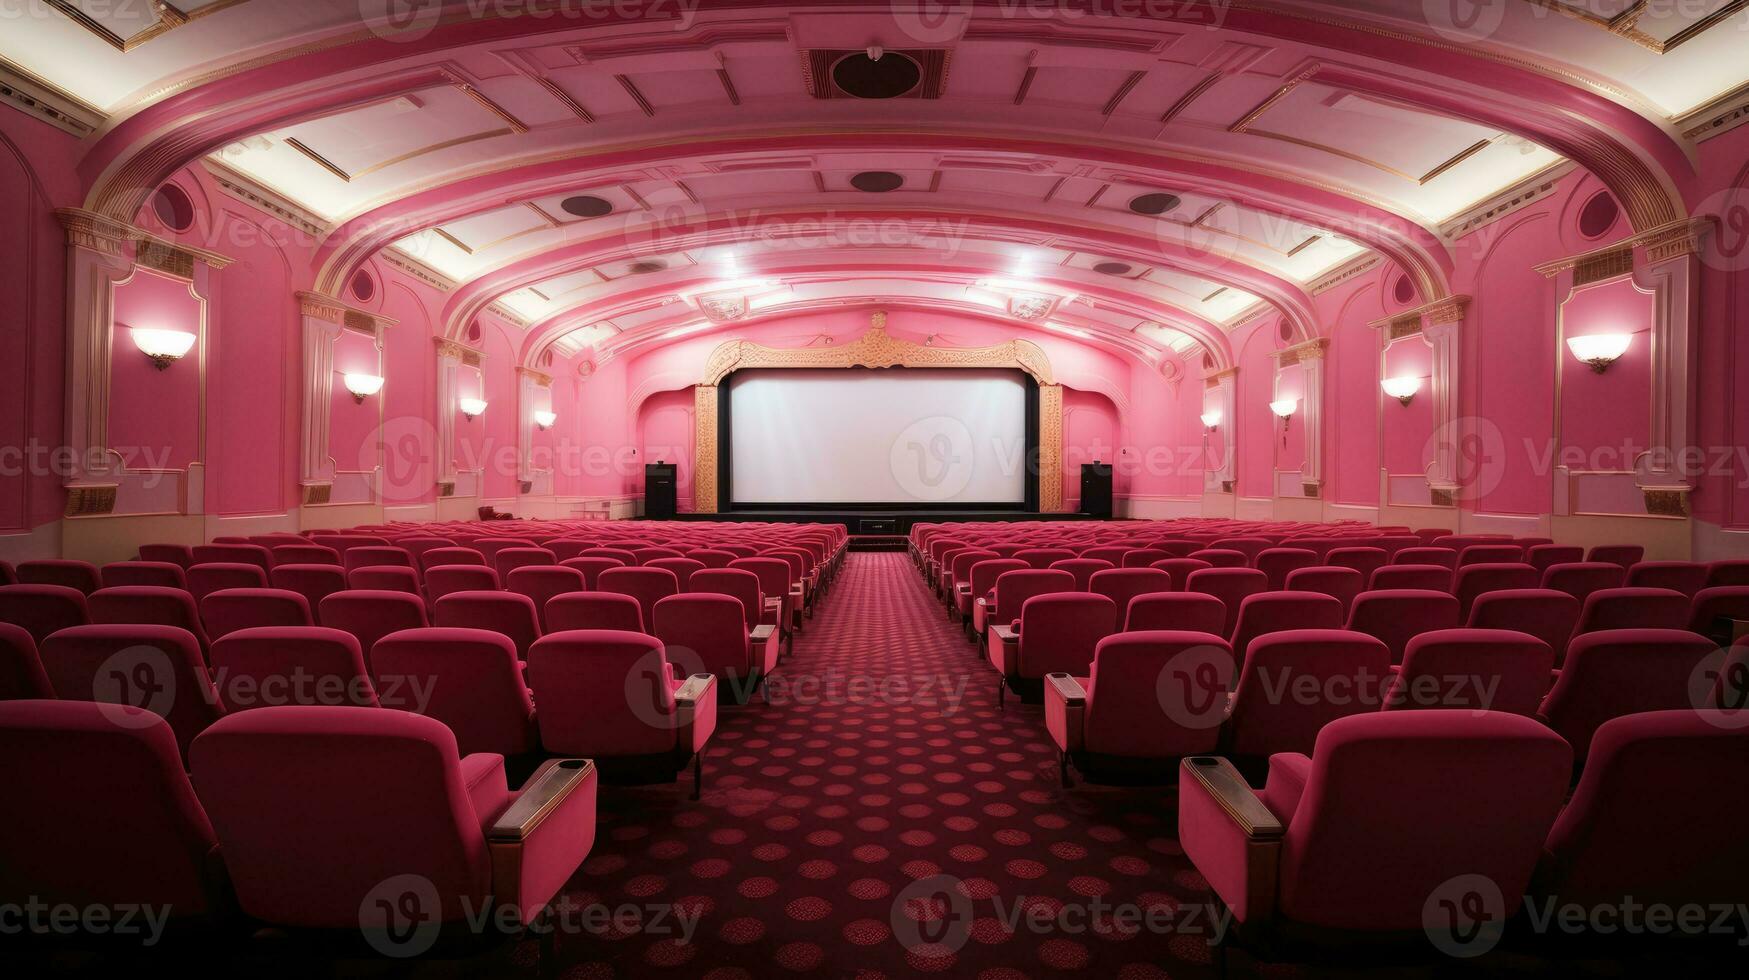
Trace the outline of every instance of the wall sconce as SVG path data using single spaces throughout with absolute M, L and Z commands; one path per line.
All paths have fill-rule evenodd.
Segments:
M 538 428 L 544 431 L 549 429 L 556 423 L 557 417 L 556 413 L 549 411 L 534 411 L 533 416 L 534 422 Z
M 196 334 L 175 330 L 129 328 L 136 347 L 152 361 L 158 370 L 166 370 L 170 364 L 186 355 L 197 339 Z
M 1421 388 L 1422 382 L 1419 377 L 1404 376 L 1386 379 L 1381 382 L 1381 387 L 1386 395 L 1398 399 L 1403 406 L 1408 406 Z
M 1291 419 L 1299 404 L 1297 399 L 1289 398 L 1270 402 L 1270 408 L 1272 412 L 1283 420 L 1283 445 L 1287 446 L 1287 437 L 1291 424 Z
M 356 403 L 362 404 L 366 398 L 376 394 L 381 390 L 384 384 L 384 378 L 377 376 L 362 374 L 349 374 L 343 375 L 344 385 L 353 396 Z
M 488 406 L 486 401 L 475 398 L 462 398 L 458 400 L 459 408 L 463 415 L 471 421 L 484 413 Z
M 1202 413 L 1201 420 L 1207 430 L 1212 432 L 1219 425 L 1222 420 L 1222 413 L 1216 409 Z
M 1586 336 L 1568 338 L 1567 343 L 1575 358 L 1591 367 L 1595 373 L 1603 374 L 1612 363 L 1626 352 L 1631 343 L 1632 334 L 1598 334 Z

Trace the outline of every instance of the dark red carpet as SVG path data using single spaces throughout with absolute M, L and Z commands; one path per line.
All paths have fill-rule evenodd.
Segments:
M 852 554 L 831 595 L 800 637 L 763 703 L 726 711 L 707 763 L 704 800 L 688 803 L 687 787 L 603 788 L 598 844 L 569 890 L 598 931 L 565 940 L 561 956 L 570 980 L 658 976 L 711 978 L 948 976 L 1008 980 L 1078 973 L 1129 980 L 1209 974 L 1202 883 L 1171 836 L 1171 799 L 1163 788 L 1062 790 L 1039 706 L 995 706 L 995 677 L 927 590 L 904 554 Z

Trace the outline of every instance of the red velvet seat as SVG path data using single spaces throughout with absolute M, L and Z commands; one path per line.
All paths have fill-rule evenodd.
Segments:
M 210 639 L 216 640 L 238 630 L 260 627 L 305 627 L 313 625 L 310 607 L 305 597 L 295 591 L 271 589 L 238 589 L 217 591 L 208 595 L 200 602 L 201 617 Z
M 1236 551 L 1244 555 L 1248 566 L 1252 565 L 1257 557 L 1262 551 L 1274 546 L 1273 539 L 1257 536 L 1243 536 L 1217 539 L 1211 543 L 1210 549 Z
M 577 557 L 584 551 L 590 548 L 596 547 L 596 542 L 577 539 L 555 539 L 547 542 L 545 546 L 561 563 L 566 560 Z
M 353 548 L 388 544 L 387 539 L 376 535 L 326 533 L 310 533 L 309 538 L 315 544 L 333 549 L 342 555 Z
M 1558 564 L 1584 563 L 1585 559 L 1584 549 L 1579 547 L 1548 544 L 1527 547 L 1524 561 L 1540 571 L 1544 571 Z
M 1595 730 L 1586 767 L 1572 798 L 1549 832 L 1533 890 L 1539 902 L 1549 897 L 1561 904 L 1587 908 L 1742 908 L 1743 869 L 1749 866 L 1749 837 L 1742 833 L 1741 816 L 1749 806 L 1749 730 L 1743 720 L 1719 711 L 1666 710 L 1639 713 L 1607 720 Z
M 1368 581 L 1368 591 L 1405 590 L 1437 591 L 1452 594 L 1454 571 L 1444 565 L 1392 565 L 1375 569 Z
M 688 590 L 691 577 L 694 572 L 705 570 L 707 567 L 704 563 L 693 558 L 683 557 L 679 558 L 659 558 L 652 561 L 645 567 L 664 569 L 673 573 L 676 577 L 678 589 L 683 592 Z
M 1369 547 L 1339 547 L 1330 550 L 1320 564 L 1327 566 L 1353 569 L 1361 575 L 1363 584 L 1369 581 L 1374 572 L 1390 564 L 1392 553 L 1383 548 Z
M 1595 563 L 1612 563 L 1626 569 L 1643 560 L 1645 548 L 1639 545 L 1599 545 L 1591 548 L 1586 560 Z
M 1480 564 L 1510 564 L 1523 563 L 1525 550 L 1516 544 L 1504 543 L 1469 544 L 1459 550 L 1458 569 Z
M 1110 562 L 1098 559 L 1076 558 L 1062 560 L 1051 564 L 1050 569 L 1068 571 L 1075 579 L 1075 591 L 1088 591 L 1093 573 L 1114 568 Z
M 596 590 L 630 595 L 638 600 L 642 609 L 644 621 L 648 624 L 653 623 L 653 611 L 657 601 L 678 594 L 678 580 L 672 572 L 663 569 L 638 567 L 607 569 L 598 576 Z
M 936 591 L 947 602 L 950 620 L 957 612 L 958 585 L 968 580 L 970 567 L 979 561 L 998 557 L 994 552 L 975 547 L 966 547 L 946 552 L 943 557 L 942 572 L 936 583 Z
M 717 725 L 717 677 L 707 672 L 682 680 L 675 677 L 662 642 L 648 634 L 603 630 L 582 630 L 554 633 L 534 645 L 527 667 L 529 682 L 541 706 L 538 717 L 541 739 L 546 750 L 590 757 L 610 776 L 624 775 L 632 780 L 671 779 L 690 762 L 694 765 L 694 800 L 701 794 L 703 756 Z
M 715 594 L 731 596 L 741 603 L 746 626 L 750 630 L 764 622 L 764 597 L 758 576 L 748 570 L 725 568 L 707 569 L 693 576 L 691 592 L 697 594 Z
M 1340 603 L 1345 617 L 1355 597 L 1365 590 L 1365 581 L 1361 572 L 1353 568 L 1333 566 L 1315 566 L 1293 570 L 1288 574 L 1285 584 L 1285 591 L 1311 592 L 1330 596 Z
M 187 570 L 188 590 L 197 603 L 210 593 L 223 590 L 245 588 L 268 588 L 269 584 L 267 571 L 251 563 L 200 563 Z
M 64 629 L 47 638 L 41 647 L 42 669 L 59 699 L 96 702 L 115 708 L 141 709 L 163 718 L 168 724 L 183 759 L 193 739 L 224 712 L 210 676 L 201 644 L 187 630 L 157 625 L 88 625 Z M 111 713 L 119 725 L 139 717 L 119 710 Z
M 791 603 L 789 569 L 787 564 L 779 559 L 758 557 L 737 558 L 729 568 L 752 572 L 758 581 L 764 605 L 759 621 L 777 626 L 780 633 L 787 636 L 789 631 Z M 960 611 L 969 619 L 969 601 Z
M 1220 600 L 1225 606 L 1227 617 L 1220 634 L 1224 637 L 1230 637 L 1237 622 L 1241 604 L 1247 596 L 1267 591 L 1267 577 L 1259 570 L 1243 568 L 1217 568 L 1194 571 L 1186 582 L 1185 591 L 1211 595 Z
M 522 566 L 511 571 L 506 582 L 507 591 L 528 597 L 533 603 L 543 632 L 548 628 L 543 614 L 547 604 L 554 597 L 568 593 L 585 591 L 585 580 L 582 572 L 576 569 L 553 565 L 549 566 Z
M 631 548 L 632 560 L 630 564 L 641 567 L 656 559 L 686 557 L 684 553 L 673 548 L 654 546 Z
M 1068 787 L 1070 762 L 1094 779 L 1108 768 L 1125 777 L 1153 770 L 1170 781 L 1178 758 L 1213 751 L 1218 743 L 1232 661 L 1231 649 L 1215 635 L 1192 631 L 1141 631 L 1111 635 L 1098 642 L 1085 679 L 1062 673 L 1048 674 L 1045 689 L 1045 727 L 1058 749 L 1063 783 Z M 1194 598 L 1172 594 L 1169 599 Z
M 1681 630 L 1635 629 L 1588 633 L 1572 639 L 1561 671 L 1539 712 L 1548 725 L 1570 742 L 1578 762 L 1585 762 L 1594 732 L 1608 719 L 1635 713 L 1696 707 L 1698 699 L 1694 691 L 1696 675 L 1715 646 L 1702 636 Z
M 412 921 L 477 934 L 467 918 L 488 907 L 507 917 L 494 930 L 530 921 L 551 902 L 585 859 L 595 839 L 596 775 L 587 760 L 555 759 L 543 765 L 516 794 L 507 789 L 502 757 L 488 753 L 459 756 L 454 736 L 441 722 L 406 712 L 329 707 L 285 707 L 246 712 L 226 718 L 196 741 L 192 776 L 210 815 L 243 913 L 259 923 L 290 928 L 363 931 L 396 948 L 407 941 L 398 903 L 411 887 L 425 903 Z
M 1708 573 L 1705 588 L 1724 587 L 1749 587 L 1749 559 L 1716 560 L 1708 565 Z
M 185 630 L 194 635 L 203 650 L 207 647 L 208 634 L 198 608 L 192 596 L 183 590 L 144 586 L 129 586 L 100 590 L 87 600 L 90 623 L 113 625 L 154 625 L 172 627 Z
M 1148 547 L 1130 549 L 1125 552 L 1118 567 L 1125 568 L 1150 568 L 1154 562 L 1167 560 L 1175 556 L 1171 552 L 1156 548 Z
M 258 545 L 243 543 L 199 545 L 193 548 L 193 561 L 196 566 L 204 564 L 245 564 L 257 566 L 264 574 L 273 566 L 271 551 Z
M 1251 643 L 1260 637 L 1285 630 L 1342 630 L 1345 614 L 1340 602 L 1329 596 L 1318 593 L 1282 591 L 1272 591 L 1253 594 L 1242 598 L 1231 638 L 1231 645 L 1235 656 L 1242 659 L 1248 651 Z
M 347 590 L 345 571 L 336 563 L 332 564 L 296 564 L 276 565 L 269 576 L 272 588 L 296 592 L 304 597 L 313 613 L 318 612 L 323 599 L 334 593 Z
M 60 559 L 23 561 L 16 566 L 16 575 L 19 585 L 50 585 L 74 589 L 87 596 L 102 587 L 101 575 L 97 567 L 88 562 Z
M 518 568 L 558 566 L 558 560 L 551 552 L 543 548 L 531 547 L 506 547 L 498 550 L 492 558 L 492 565 L 502 581 L 508 582 L 510 574 Z
M 720 569 L 727 568 L 738 556 L 735 552 L 717 548 L 695 549 L 685 556 L 698 561 L 707 568 L 714 569 Z
M 581 591 L 554 597 L 548 601 L 545 611 L 548 633 L 578 630 L 611 630 L 629 632 L 649 632 L 648 625 L 644 622 L 642 608 L 635 597 L 617 593 Z
M 1728 651 L 1722 651 L 1709 658 L 1709 667 L 1713 668 L 1714 677 L 1708 693 L 1698 701 L 1703 706 L 1736 712 L 1731 717 L 1733 722 L 1740 725 L 1749 725 L 1749 636 L 1737 640 Z
M 90 622 L 86 594 L 77 589 L 55 585 L 18 584 L 0 587 L 0 623 L 9 623 L 25 629 L 39 646 L 45 638 L 60 629 Z
M 319 605 L 317 619 L 322 626 L 345 631 L 356 639 L 367 665 L 375 642 L 383 636 L 405 629 L 422 628 L 429 625 L 425 603 L 418 597 L 401 592 L 348 590 L 328 595 Z
M 1660 562 L 1639 562 L 1627 571 L 1626 587 L 1671 589 L 1691 598 L 1707 585 L 1708 565 L 1698 562 L 1664 561 Z
M 219 699 L 227 713 L 290 705 L 334 705 L 375 708 L 379 705 L 358 640 L 351 633 L 324 627 L 261 627 L 239 630 L 213 642 L 211 657 Z
M 1138 596 L 1172 591 L 1172 582 L 1169 574 L 1158 569 L 1143 566 L 1095 572 L 1089 581 L 1088 591 L 1109 597 L 1115 605 L 1117 621 L 1121 623 L 1132 599 Z
M 116 562 L 105 565 L 101 570 L 102 588 L 128 586 L 146 586 L 187 590 L 186 574 L 181 566 L 173 563 L 140 561 L 136 562 Z
M 441 628 L 460 628 L 485 630 L 506 636 L 515 646 L 520 657 L 525 659 L 534 642 L 541 637 L 540 613 L 531 597 L 517 593 L 502 591 L 451 592 L 433 603 L 432 625 Z
M 213 830 L 190 782 L 171 727 L 151 712 L 80 701 L 23 701 L 0 704 L 0 778 L 6 787 L 7 806 L 0 808 L 0 895 L 7 903 L 34 901 L 50 908 L 77 908 L 84 921 L 137 922 L 142 909 L 167 916 L 170 942 L 181 927 L 191 927 L 203 937 L 217 923 L 228 923 L 231 910 L 225 871 Z M 9 926 L 8 944 L 21 942 L 15 931 L 26 927 L 21 918 Z M 34 971 L 19 961 L 20 976 Z
M 627 567 L 627 563 L 616 558 L 579 556 L 561 561 L 561 567 L 575 568 L 584 574 L 585 588 L 592 591 L 599 589 L 599 575 L 610 568 Z
M 1454 629 L 1425 632 L 1410 640 L 1400 670 L 1396 671 L 1384 700 L 1385 710 L 1448 708 L 1475 711 L 1500 711 L 1534 718 L 1549 687 L 1556 656 L 1549 644 L 1529 634 L 1507 630 L 1481 629 Z
M 1393 557 L 1393 566 L 1410 565 L 1435 565 L 1454 570 L 1458 568 L 1459 553 L 1454 549 L 1438 547 L 1405 548 Z
M 1458 568 L 1452 592 L 1458 597 L 1463 616 L 1467 617 L 1477 597 L 1488 592 L 1507 590 L 1537 589 L 1542 577 L 1533 567 L 1522 563 L 1479 563 Z
M 1066 548 L 1051 548 L 1031 547 L 1016 553 L 1013 558 L 1027 563 L 1030 568 L 1043 570 L 1047 569 L 1055 562 L 1077 557 L 1076 553 Z
M 382 707 L 415 712 L 442 722 L 454 733 L 459 752 L 486 752 L 514 758 L 540 750 L 535 710 L 514 643 L 501 634 L 481 630 L 426 628 L 398 631 L 378 640 L 372 652 L 372 679 Z
M 473 548 L 461 547 L 444 547 L 431 549 L 422 553 L 419 557 L 421 568 L 427 572 L 435 567 L 454 566 L 481 566 L 491 568 L 490 564 L 483 553 Z
M 35 641 L 25 628 L 8 623 L 0 623 L 0 702 L 19 700 L 53 699 L 56 695 L 43 668 Z
M 1585 601 L 1574 633 L 1579 634 L 1618 629 L 1660 629 L 1683 630 L 1689 626 L 1692 603 L 1687 596 L 1672 590 L 1648 588 L 1613 588 L 1592 592 Z
M 404 566 L 372 565 L 354 569 L 346 573 L 346 584 L 348 589 L 356 591 L 377 591 L 400 592 L 416 596 L 424 596 L 418 574 L 413 568 Z M 354 549 L 355 553 L 366 549 Z
M 1222 754 L 1244 763 L 1258 763 L 1275 753 L 1308 752 L 1324 725 L 1353 714 L 1379 711 L 1389 674 L 1391 653 L 1383 642 L 1360 632 L 1332 629 L 1291 629 L 1262 635 L 1252 641 L 1243 659 L 1222 737 Z
M 350 548 L 342 557 L 342 565 L 349 574 L 360 569 L 381 567 L 402 568 L 413 570 L 417 568 L 416 560 L 411 552 L 396 546 L 373 545 Z
M 194 564 L 192 546 L 178 544 L 147 544 L 139 547 L 139 559 L 143 561 L 168 563 L 177 565 L 185 570 Z
M 486 563 L 497 570 L 496 557 L 499 551 L 514 548 L 536 548 L 537 546 L 533 540 L 519 537 L 489 537 L 475 538 L 471 543 L 471 547 L 481 553 Z M 505 573 L 500 569 L 501 577 Z
M 1501 713 L 1433 710 L 1370 713 L 1333 720 L 1318 733 L 1310 756 L 1287 754 L 1271 759 L 1263 791 L 1252 791 L 1230 763 L 1208 755 L 1184 760 L 1179 781 L 1178 830 L 1183 851 L 1234 920 L 1222 943 L 1268 949 L 1305 942 L 1346 950 L 1400 940 L 1434 958 L 1445 958 L 1428 944 L 1429 928 L 1447 923 L 1434 915 L 1456 910 L 1449 928 L 1463 935 L 1518 907 L 1566 789 L 1572 753 L 1560 738 L 1529 719 Z M 1464 886 L 1475 880 L 1499 889 L 1501 904 L 1472 911 Z
M 1085 677 L 1098 642 L 1118 631 L 1119 609 L 1111 597 L 1097 593 L 1064 591 L 1035 595 L 1023 601 L 1018 628 L 992 624 L 987 647 L 990 662 L 998 674 L 999 705 L 1011 687 L 1027 701 L 1036 702 L 1041 696 L 1044 677 L 1053 672 Z
M 1280 591 L 1286 588 L 1286 581 L 1288 574 L 1295 570 L 1313 567 L 1318 564 L 1318 557 L 1315 552 L 1307 549 L 1269 548 L 1256 555 L 1254 566 L 1266 575 L 1269 591 Z
M 1734 640 L 1734 622 L 1749 621 L 1749 586 L 1710 586 L 1693 596 L 1688 630 L 1711 638 L 1720 646 L 1726 645 Z
M 1188 558 L 1201 561 L 1210 567 L 1221 568 L 1247 568 L 1249 564 L 1249 558 L 1244 552 L 1228 549 L 1215 549 L 1211 548 L 1196 551 L 1190 554 Z
M 1144 594 L 1133 597 L 1128 604 L 1122 627 L 1123 632 L 1160 631 L 1206 633 L 1219 636 L 1226 623 L 1226 608 L 1220 600 L 1212 596 L 1199 593 L 1170 592 Z
M 1553 565 L 1542 571 L 1541 588 L 1566 592 L 1583 604 L 1589 595 L 1600 590 L 1621 588 L 1625 582 L 1627 570 L 1618 565 L 1609 563 L 1582 562 Z
M 1154 562 L 1150 567 L 1166 572 L 1169 576 L 1172 584 L 1171 591 L 1184 591 L 1190 574 L 1201 569 L 1216 567 L 1208 562 L 1194 558 L 1171 558 Z
M 1002 596 L 997 590 L 997 584 L 1004 574 L 1037 571 L 1018 559 L 1006 558 L 985 560 L 974 564 L 970 569 L 968 594 L 965 598 L 970 603 L 971 615 L 968 632 L 976 639 L 982 639 L 990 622 L 1010 623 L 1018 616 L 1019 603 L 1035 592 L 1028 592 L 1011 599 L 1005 612 L 1012 613 L 1004 618 L 994 618 L 998 612 L 997 605 Z M 1023 582 L 1049 582 L 1056 583 L 1051 590 L 1068 590 L 1074 587 L 1074 575 L 1065 572 L 1041 580 L 1035 576 L 1015 580 L 1009 587 L 1012 592 Z
M 1568 593 L 1547 589 L 1509 589 L 1484 594 L 1477 599 L 1464 623 L 1468 628 L 1477 629 L 1516 631 L 1536 637 L 1550 647 L 1557 667 L 1563 662 L 1567 647 L 1581 613 L 1581 604 Z
M 708 592 L 669 596 L 656 602 L 650 620 L 653 635 L 663 643 L 667 658 L 687 675 L 712 674 L 721 683 L 719 699 L 745 705 L 777 665 L 780 648 L 775 628 L 767 626 L 748 627 L 742 602 L 730 596 Z
M 633 567 L 638 564 L 636 556 L 632 551 L 624 548 L 604 547 L 590 548 L 580 553 L 579 558 L 610 558 L 614 559 L 624 566 Z
M 1122 567 L 1124 555 L 1131 549 L 1123 546 L 1101 545 L 1083 549 L 1079 554 L 1079 558 L 1107 561 L 1114 567 Z

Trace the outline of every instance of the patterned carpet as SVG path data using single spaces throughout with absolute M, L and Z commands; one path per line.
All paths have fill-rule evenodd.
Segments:
M 645 788 L 603 787 L 598 843 L 567 894 L 590 911 L 594 934 L 566 938 L 560 952 L 569 980 L 656 976 L 738 980 L 779 976 L 883 978 L 926 975 L 1012 980 L 1075 973 L 1126 980 L 1209 975 L 1202 883 L 1173 840 L 1169 798 L 1161 788 L 1061 787 L 1040 707 L 995 704 L 995 679 L 902 554 L 851 554 L 832 593 L 806 628 L 763 702 L 726 711 L 708 759 L 703 802 L 689 803 L 686 784 Z

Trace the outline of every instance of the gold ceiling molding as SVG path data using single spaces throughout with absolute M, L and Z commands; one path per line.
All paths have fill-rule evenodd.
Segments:
M 1638 23 L 1652 5 L 1648 0 L 1638 0 L 1612 16 L 1604 16 L 1562 0 L 1522 0 L 1533 6 L 1558 13 L 1625 39 L 1661 55 L 1666 54 L 1749 6 L 1749 0 L 1732 0 L 1673 34 L 1668 39 L 1661 39 L 1639 28 Z
M 482 351 L 467 346 L 453 340 L 441 337 L 433 337 L 437 355 L 441 358 L 451 358 L 457 360 L 468 366 L 479 367 L 487 355 Z
M 163 0 L 145 0 L 157 18 L 154 23 L 131 36 L 123 37 L 97 18 L 87 13 L 73 0 L 43 0 L 47 5 L 65 16 L 86 31 L 117 50 L 124 53 L 191 22 L 245 2 L 247 0 L 218 0 L 188 13 Z
M 1064 506 L 1063 471 L 1063 389 L 1056 382 L 1046 353 L 1030 341 L 1014 340 L 985 348 L 958 348 L 931 346 L 895 338 L 886 332 L 887 312 L 875 311 L 868 332 L 849 344 L 780 350 L 744 341 L 725 342 L 713 352 L 695 389 L 694 508 L 697 513 L 717 513 L 719 508 L 718 408 L 720 383 L 733 371 L 742 369 L 951 368 L 1009 368 L 1024 371 L 1039 384 L 1039 501 L 1041 513 L 1059 512 Z
M 1717 222 L 1718 218 L 1712 215 L 1702 215 L 1671 221 L 1603 247 L 1535 266 L 1536 271 L 1551 279 L 1566 270 L 1581 268 L 1609 258 L 1619 252 L 1644 247 L 1648 261 L 1653 262 L 1698 252 L 1703 238 Z
M 1400 323 L 1412 318 L 1434 325 L 1462 321 L 1472 298 L 1464 294 L 1437 300 L 1372 321 L 1368 325 L 1373 328 L 1394 328 Z
M 381 329 L 398 325 L 398 320 L 351 308 L 337 299 L 315 292 L 301 291 L 296 294 L 299 301 L 301 315 L 322 321 L 336 324 L 363 333 L 375 334 Z
M 0 99 L 10 103 L 25 113 L 81 138 L 89 136 L 107 121 L 107 116 L 103 111 L 16 64 L 0 57 Z
M 62 208 L 53 212 L 67 235 L 69 244 L 117 257 L 124 257 L 130 244 L 133 248 L 134 259 L 140 265 L 192 279 L 195 263 L 202 263 L 214 270 L 223 270 L 235 260 L 220 253 L 197 247 L 167 240 L 128 223 L 94 212 L 78 208 Z
M 549 374 L 528 367 L 518 366 L 515 370 L 519 376 L 526 378 L 539 387 L 550 388 L 553 382 L 553 377 Z
M 1325 357 L 1329 344 L 1329 338 L 1317 338 L 1272 352 L 1271 356 L 1278 362 L 1278 366 L 1285 367 L 1305 361 L 1321 360 Z

